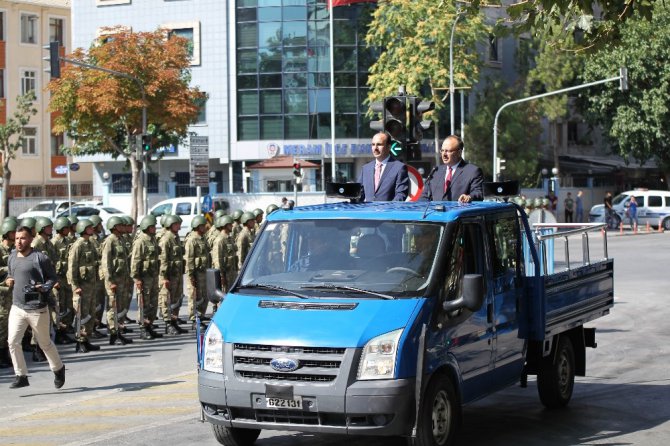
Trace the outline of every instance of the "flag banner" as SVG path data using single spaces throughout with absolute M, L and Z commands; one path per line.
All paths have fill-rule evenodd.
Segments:
M 334 7 L 343 6 L 349 5 L 357 3 L 372 2 L 376 2 L 376 0 L 330 0 L 329 4 L 329 8 L 330 6 Z

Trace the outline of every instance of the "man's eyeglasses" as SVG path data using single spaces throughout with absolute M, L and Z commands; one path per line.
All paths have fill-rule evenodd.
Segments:
M 460 149 L 446 150 L 444 150 L 444 149 L 439 152 L 444 153 L 455 153 L 459 151 L 460 151 Z

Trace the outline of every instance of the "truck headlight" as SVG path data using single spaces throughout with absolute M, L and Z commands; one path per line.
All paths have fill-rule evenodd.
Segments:
M 392 379 L 394 376 L 396 359 L 398 348 L 398 342 L 403 330 L 402 328 L 394 331 L 378 336 L 370 340 L 364 347 L 359 365 L 357 379 L 362 380 L 385 379 Z
M 211 323 L 205 337 L 203 348 L 204 352 L 203 355 L 203 369 L 207 371 L 223 374 L 223 338 L 221 333 L 215 324 Z

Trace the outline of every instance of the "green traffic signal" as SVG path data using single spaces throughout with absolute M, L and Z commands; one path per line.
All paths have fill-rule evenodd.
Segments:
M 143 134 L 145 135 L 142 135 L 142 150 L 145 152 L 150 152 L 152 149 L 152 136 L 147 134 Z

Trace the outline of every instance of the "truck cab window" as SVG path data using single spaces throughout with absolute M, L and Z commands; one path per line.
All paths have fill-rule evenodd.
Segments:
M 493 218 L 487 221 L 487 226 L 488 238 L 491 256 L 492 267 L 491 269 L 494 277 L 499 277 L 507 275 L 515 275 L 520 265 L 520 252 L 517 244 L 519 237 L 519 231 L 518 222 L 516 216 L 506 216 Z
M 483 274 L 483 262 L 484 256 L 481 242 L 482 238 L 479 224 L 468 224 L 462 224 L 455 234 L 449 260 L 447 264 L 447 270 L 442 299 L 447 300 L 453 300 L 459 298 L 462 293 L 462 283 L 464 274 Z

